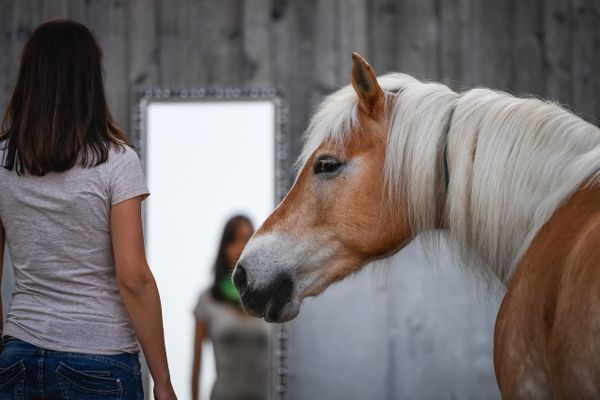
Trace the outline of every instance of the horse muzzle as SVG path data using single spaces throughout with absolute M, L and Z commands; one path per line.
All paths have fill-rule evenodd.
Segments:
M 242 305 L 245 311 L 249 314 L 256 317 L 263 318 L 269 322 L 284 322 L 294 317 L 297 313 L 292 311 L 292 296 L 294 288 L 293 280 L 289 274 L 285 273 L 278 273 L 273 279 L 266 283 L 259 285 L 253 282 L 252 278 L 242 263 L 239 263 L 236 268 L 232 276 L 233 282 L 240 295 Z

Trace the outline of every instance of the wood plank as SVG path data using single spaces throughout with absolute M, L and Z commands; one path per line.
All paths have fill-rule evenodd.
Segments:
M 321 97 L 330 93 L 338 87 L 338 52 L 339 30 L 337 26 L 340 22 L 337 17 L 339 2 L 330 0 L 317 0 L 316 5 L 315 17 L 316 23 L 314 27 L 316 39 L 314 43 L 314 52 L 312 56 L 314 59 L 313 79 L 314 85 L 314 95 Z
M 86 19 L 86 14 L 87 2 L 80 0 L 67 0 L 67 4 L 68 14 L 69 18 L 82 23 L 85 23 Z
M 67 18 L 69 13 L 69 7 L 68 0 L 41 0 L 41 22 L 59 18 Z
M 136 104 L 135 92 L 143 88 L 158 86 L 158 36 L 156 20 L 157 16 L 157 7 L 156 0 L 129 0 L 127 4 L 127 17 L 126 30 L 128 51 L 126 63 L 128 67 L 127 71 L 128 77 L 129 105 L 130 123 L 128 127 L 129 135 L 132 142 L 136 143 L 138 139 L 134 124 L 132 113 Z
M 369 40 L 369 4 L 368 0 L 338 0 L 338 12 L 337 17 L 339 21 L 337 25 L 338 33 L 337 50 L 337 79 L 339 85 L 348 85 L 351 81 L 351 71 L 352 65 L 351 56 L 352 52 L 357 52 L 371 62 L 370 58 L 371 54 L 368 44 Z M 382 72 L 375 69 L 378 74 Z
M 369 56 L 370 62 L 376 71 L 380 74 L 393 71 L 402 72 L 398 63 L 397 52 L 398 46 L 395 44 L 398 39 L 400 27 L 398 18 L 400 5 L 400 1 L 392 0 L 371 0 L 370 4 L 369 19 L 369 34 L 370 38 L 369 43 L 370 52 Z
M 572 0 L 573 30 L 572 53 L 572 72 L 573 92 L 572 105 L 575 111 L 586 119 L 598 125 L 600 118 L 600 80 L 598 76 L 598 67 L 600 63 L 600 7 L 596 0 Z
M 127 48 L 126 5 L 124 0 L 111 0 L 109 1 L 96 1 L 87 3 L 85 23 L 95 34 L 103 50 L 103 61 L 105 72 L 105 82 L 110 108 L 118 124 L 126 129 L 129 125 L 130 115 L 130 105 L 129 98 L 130 92 L 128 83 Z
M 187 18 L 190 4 L 190 0 L 158 0 L 158 30 L 159 34 L 158 41 L 159 42 L 158 49 L 159 53 L 158 60 L 159 86 L 168 87 L 174 88 L 181 87 L 191 84 L 187 81 L 185 72 L 189 67 L 189 51 L 188 47 L 189 41 L 188 33 L 190 20 Z
M 13 67 L 10 71 L 10 81 L 14 83 L 17 78 L 21 55 L 26 41 L 32 32 L 38 25 L 41 19 L 41 3 L 35 0 L 22 0 L 24 1 L 15 2 L 13 8 L 12 31 L 12 44 L 11 48 L 10 61 Z
M 157 16 L 157 0 L 129 0 L 127 4 L 127 29 L 128 49 L 127 54 L 128 58 L 129 76 L 129 82 L 133 89 L 141 87 L 155 86 L 158 82 L 158 35 L 156 22 Z
M 280 86 L 288 92 L 288 96 L 294 95 L 289 92 L 289 84 L 291 80 L 291 75 L 295 45 L 294 36 L 292 30 L 292 26 L 294 21 L 295 9 L 294 5 L 284 1 L 274 1 L 270 13 L 270 23 L 271 51 L 270 68 L 272 72 L 272 80 L 273 84 Z
M 438 26 L 435 0 L 421 0 L 417 1 L 403 1 L 399 2 L 400 7 L 398 11 L 397 19 L 398 31 L 396 37 L 397 54 L 393 70 L 406 73 L 429 80 L 439 79 L 438 52 Z
M 496 89 L 509 90 L 512 83 L 511 47 L 513 40 L 511 30 L 506 28 L 512 25 L 513 17 L 512 8 L 514 0 L 498 1 L 490 0 L 473 1 L 472 24 L 473 22 L 472 41 L 473 51 L 471 61 L 477 68 L 473 68 L 472 72 L 474 85 L 484 85 Z
M 545 76 L 544 57 L 543 53 L 544 47 L 543 19 L 542 0 L 515 1 L 513 33 L 514 40 L 512 46 L 512 67 L 513 79 L 512 86 L 515 92 L 525 94 L 533 94 L 539 96 L 545 96 Z
M 244 72 L 242 36 L 242 4 L 240 0 L 206 1 L 177 0 L 176 4 L 170 1 L 160 0 L 159 26 L 159 73 L 161 86 L 167 87 L 209 86 L 214 84 L 227 85 L 242 85 Z
M 274 2 L 271 17 L 271 38 L 272 58 L 271 63 L 273 84 L 283 89 L 287 94 L 289 109 L 289 122 L 291 139 L 290 158 L 295 159 L 299 154 L 303 141 L 302 137 L 314 104 L 313 91 L 314 34 L 316 1 L 312 0 L 300 2 L 292 2 L 280 1 Z
M 457 90 L 465 88 L 473 84 L 471 71 L 477 68 L 473 62 L 471 54 L 473 49 L 472 44 L 471 1 L 467 0 L 450 0 L 440 2 L 437 9 L 439 26 L 438 31 L 438 41 L 439 45 L 438 52 L 439 77 L 444 83 Z
M 5 111 L 11 96 L 15 81 L 12 78 L 17 75 L 13 71 L 18 69 L 19 65 L 14 60 L 11 56 L 13 53 L 13 38 L 14 34 L 12 21 L 13 17 L 14 2 L 10 0 L 1 0 L 0 4 L 0 48 L 2 52 L 0 59 L 0 119 L 4 117 Z
M 206 31 L 208 39 L 207 48 L 209 63 L 209 73 L 208 80 L 210 84 L 231 85 L 240 85 L 243 81 L 243 55 L 242 28 L 242 9 L 241 0 L 221 0 L 218 2 L 209 2 L 210 7 L 207 10 L 207 16 L 211 16 L 205 21 L 208 30 Z
M 186 78 L 185 86 L 205 86 L 210 84 L 210 78 L 209 76 L 212 62 L 209 50 L 211 27 L 210 22 L 212 18 L 211 12 L 212 2 L 209 0 L 203 0 L 199 1 L 193 1 L 188 4 L 187 18 L 188 22 L 186 23 L 187 29 L 184 39 L 186 42 L 188 57 L 185 69 L 182 73 Z
M 543 4 L 543 41 L 545 88 L 545 96 L 553 100 L 566 104 L 570 104 L 572 97 L 572 89 L 571 80 L 572 68 L 571 64 L 572 20 L 570 2 L 562 0 L 546 0 Z
M 316 14 L 317 4 L 315 0 L 307 0 L 300 2 L 293 3 L 294 9 L 292 29 L 294 47 L 291 53 L 291 79 L 288 84 L 291 96 L 290 103 L 292 143 L 291 150 L 293 158 L 297 157 L 301 150 L 303 142 L 302 138 L 315 105 L 320 101 L 315 92 L 314 73 L 315 59 L 314 51 L 316 39 L 314 28 L 316 23 Z
M 270 85 L 272 81 L 271 56 L 271 35 L 270 22 L 272 11 L 270 0 L 255 0 L 251 2 L 246 1 L 242 2 L 242 35 L 243 57 L 243 74 L 242 78 L 245 84 L 254 85 Z

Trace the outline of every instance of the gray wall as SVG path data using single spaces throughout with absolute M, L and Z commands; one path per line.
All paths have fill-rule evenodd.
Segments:
M 499 398 L 492 362 L 492 334 L 495 317 L 502 292 L 498 281 L 487 284 L 470 274 L 461 272 L 447 261 L 447 251 L 442 246 L 439 264 L 431 265 L 425 258 L 418 242 L 414 242 L 393 258 L 391 265 L 369 266 L 357 275 L 332 286 L 319 298 L 306 300 L 298 319 L 289 323 L 289 373 L 288 386 L 290 399 L 305 399 L 352 400 L 375 399 L 482 400 Z
M 115 118 L 126 128 L 130 127 L 135 88 L 153 86 L 171 87 L 217 85 L 267 84 L 280 86 L 288 92 L 291 105 L 292 131 L 295 138 L 294 154 L 299 153 L 300 137 L 312 109 L 322 96 L 349 82 L 350 52 L 356 49 L 369 59 L 378 72 L 402 71 L 433 80 L 442 80 L 457 88 L 485 85 L 521 93 L 531 93 L 561 101 L 586 118 L 597 120 L 600 116 L 600 76 L 595 72 L 600 64 L 600 2 L 593 0 L 234 0 L 0 0 L 0 106 L 3 110 L 17 73 L 19 56 L 28 34 L 41 22 L 51 18 L 67 17 L 82 21 L 95 31 L 104 49 L 108 90 Z
M 350 53 L 355 49 L 368 58 L 378 72 L 397 71 L 412 73 L 431 80 L 442 80 L 456 88 L 485 85 L 518 93 L 530 93 L 560 101 L 588 120 L 597 121 L 600 116 L 600 73 L 600 2 L 591 0 L 237 0 L 0 0 L 0 109 L 4 109 L 17 73 L 19 54 L 29 32 L 42 21 L 57 17 L 70 17 L 88 24 L 96 33 L 104 49 L 108 91 L 115 118 L 131 131 L 135 89 L 143 87 L 181 87 L 215 85 L 277 85 L 289 93 L 294 156 L 298 153 L 310 112 L 323 96 L 349 81 Z M 498 299 L 478 292 L 476 282 L 459 274 L 446 260 L 436 269 L 427 265 L 417 245 L 403 252 L 379 279 L 367 272 L 334 286 L 321 297 L 307 302 L 299 319 L 290 324 L 289 398 L 363 399 L 370 398 L 468 399 L 497 397 L 491 366 L 491 332 Z M 387 281 L 386 289 L 378 287 L 377 279 Z

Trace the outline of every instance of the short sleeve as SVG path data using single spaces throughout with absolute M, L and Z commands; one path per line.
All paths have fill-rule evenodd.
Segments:
M 110 155 L 113 159 L 108 161 L 110 165 L 109 174 L 109 188 L 110 202 L 111 206 L 142 195 L 142 200 L 150 195 L 146 182 L 140 160 L 135 151 L 127 145 L 123 149 L 114 150 Z
M 207 325 L 210 323 L 210 314 L 211 300 L 209 291 L 205 291 L 200 295 L 196 305 L 193 312 L 195 317 L 197 321 Z

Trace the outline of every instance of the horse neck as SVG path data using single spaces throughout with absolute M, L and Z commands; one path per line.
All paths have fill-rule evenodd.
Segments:
M 562 203 L 587 182 L 596 183 L 600 169 L 600 134 L 597 128 L 553 104 L 530 99 L 521 99 L 484 89 L 476 89 L 463 94 L 457 102 L 452 124 L 448 133 L 448 158 L 450 178 L 446 202 L 446 223 L 453 243 L 465 263 L 474 265 L 487 264 L 500 279 L 507 283 L 519 259 L 539 230 Z

